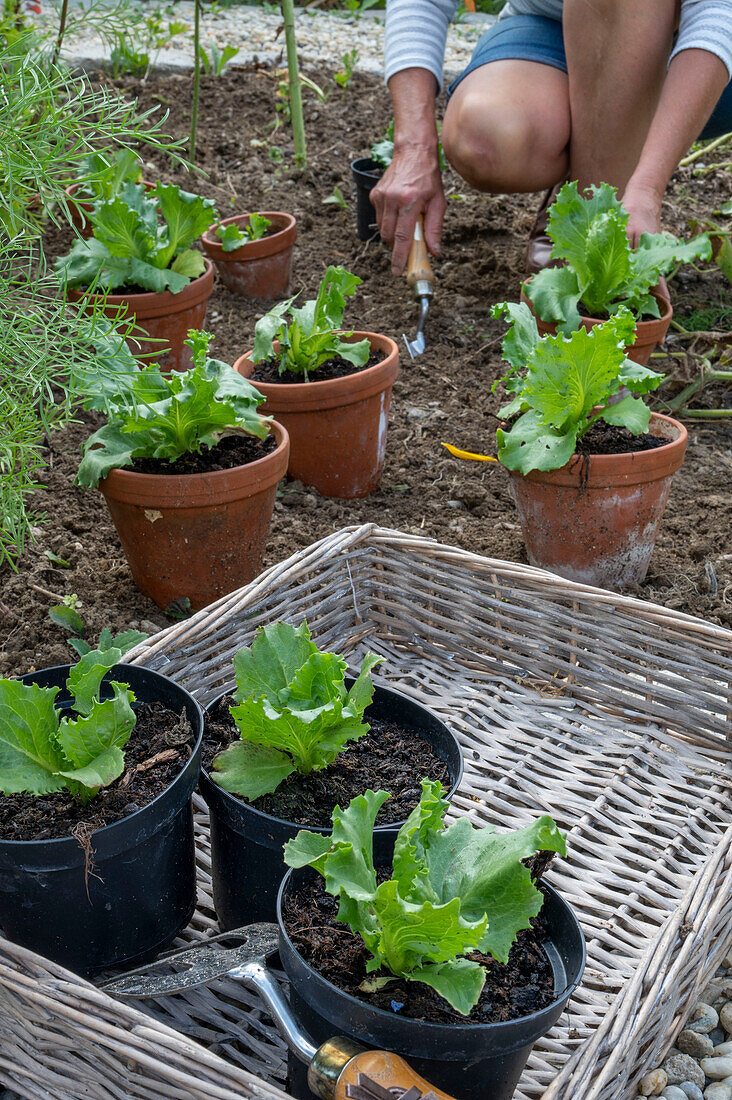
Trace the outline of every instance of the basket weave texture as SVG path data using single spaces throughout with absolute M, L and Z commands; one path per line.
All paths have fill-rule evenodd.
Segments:
M 385 656 L 379 678 L 429 707 L 449 724 L 463 743 L 466 769 L 453 811 L 504 830 L 549 812 L 569 834 L 569 858 L 553 864 L 547 877 L 576 910 L 587 940 L 588 960 L 583 982 L 555 1029 L 535 1047 L 516 1094 L 517 1100 L 620 1100 L 634 1096 L 638 1080 L 669 1048 L 686 1012 L 732 943 L 732 841 L 730 779 L 732 632 L 662 607 L 569 582 L 530 567 L 488 559 L 414 536 L 369 525 L 341 530 L 269 570 L 244 589 L 146 641 L 127 658 L 160 671 L 193 690 L 204 705 L 232 681 L 231 658 L 261 625 L 278 618 L 297 623 L 306 617 L 318 645 L 342 652 L 354 667 L 368 650 Z M 133 1009 L 38 956 L 0 938 L 0 1080 L 32 1100 L 238 1100 L 242 1097 L 283 1098 L 286 1050 L 260 1001 L 230 979 Z M 209 833 L 205 804 L 196 798 L 199 910 L 180 942 L 192 943 L 217 931 L 211 896 Z

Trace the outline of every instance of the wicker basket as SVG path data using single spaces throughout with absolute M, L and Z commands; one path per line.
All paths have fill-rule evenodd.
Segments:
M 340 650 L 356 665 L 367 648 L 384 655 L 383 678 L 436 711 L 460 735 L 467 767 L 455 809 L 502 828 L 519 826 L 547 811 L 570 833 L 570 857 L 552 867 L 549 878 L 575 908 L 585 931 L 589 955 L 584 981 L 559 1024 L 534 1050 L 516 1096 L 525 1100 L 622 1100 L 670 1045 L 688 1008 L 732 942 L 732 841 L 729 757 L 732 632 L 658 606 L 568 582 L 537 569 L 483 558 L 413 536 L 368 525 L 338 532 L 270 569 L 251 585 L 140 645 L 128 658 L 171 675 L 207 702 L 230 680 L 231 657 L 259 626 L 276 618 L 308 622 L 319 644 Z M 147 1005 L 144 1013 L 112 999 L 48 961 L 0 939 L 0 1079 L 25 1097 L 61 1100 L 237 1100 L 241 1097 L 284 1097 L 285 1046 L 256 997 L 229 980 Z M 206 807 L 197 803 L 200 905 L 184 942 L 199 940 L 214 932 Z

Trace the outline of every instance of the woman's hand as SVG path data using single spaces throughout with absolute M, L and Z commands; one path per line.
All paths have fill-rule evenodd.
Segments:
M 626 188 L 622 199 L 623 205 L 629 214 L 627 233 L 632 246 L 636 248 L 643 233 L 661 233 L 661 206 L 662 196 L 653 188 L 639 184 L 635 186 L 632 177 Z
M 420 214 L 424 215 L 425 241 L 432 255 L 439 255 L 443 221 L 446 205 L 438 159 L 437 140 L 427 143 L 409 142 L 402 146 L 395 145 L 392 162 L 377 185 L 371 190 L 371 197 L 376 213 L 382 239 L 392 247 L 392 272 L 400 275 L 405 269 L 417 219 Z

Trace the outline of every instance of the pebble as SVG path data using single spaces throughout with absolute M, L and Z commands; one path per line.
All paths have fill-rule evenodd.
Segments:
M 639 1092 L 643 1097 L 652 1096 L 657 1096 L 661 1094 L 666 1086 L 668 1080 L 666 1072 L 662 1069 L 657 1069 L 645 1075 L 641 1080 L 638 1087 Z
M 715 1082 L 706 1088 L 703 1095 L 705 1100 L 732 1100 L 732 1087 L 720 1082 Z
M 667 1085 L 662 1094 L 662 1100 L 688 1100 L 687 1094 L 679 1087 L 675 1085 Z
M 692 1082 L 686 1081 L 679 1084 L 679 1088 L 689 1100 L 703 1100 L 703 1093 L 700 1087 Z
M 719 1020 L 722 1026 L 728 1035 L 732 1035 L 732 1000 L 728 1000 L 722 1007 L 719 1013 Z
M 727 1041 L 721 1041 L 717 1044 L 714 1045 L 713 1051 L 714 1057 L 719 1056 L 732 1055 L 732 1039 Z
M 717 1027 L 719 1020 L 718 1012 L 710 1005 L 703 1002 L 698 1002 L 694 1007 L 688 1020 L 685 1029 L 702 1034 L 707 1034 Z
M 150 635 L 154 635 L 162 629 L 165 629 L 151 620 L 145 619 L 140 620 L 140 630 Z
M 712 1055 L 714 1049 L 714 1045 L 709 1035 L 699 1033 L 689 1029 L 685 1029 L 679 1035 L 676 1041 L 676 1045 L 679 1051 L 698 1059 L 699 1058 Z
M 726 1041 L 726 1035 L 723 1028 L 719 1027 L 713 1030 L 709 1035 L 715 1047 L 716 1047 Z
M 705 1075 L 703 1070 L 693 1058 L 683 1053 L 674 1053 L 665 1060 L 662 1068 L 666 1072 L 669 1084 L 678 1084 L 689 1081 L 703 1088 L 705 1083 Z
M 707 1076 L 714 1081 L 721 1081 L 726 1078 L 732 1076 L 732 1056 L 721 1056 L 719 1057 L 708 1057 L 701 1060 L 699 1064 L 701 1068 Z

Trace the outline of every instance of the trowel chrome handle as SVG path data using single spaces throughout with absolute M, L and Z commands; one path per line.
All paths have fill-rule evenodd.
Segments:
M 298 1023 L 277 981 L 268 970 L 264 962 L 254 960 L 232 970 L 229 975 L 257 991 L 270 1011 L 285 1041 L 296 1056 L 308 1066 L 308 1084 L 312 1092 L 321 1100 L 347 1100 L 351 1095 L 350 1089 L 361 1091 L 362 1083 L 359 1079 L 365 1076 L 383 1089 L 399 1088 L 405 1091 L 415 1087 L 423 1097 L 428 1092 L 438 1100 L 453 1100 L 450 1096 L 434 1088 L 422 1078 L 398 1055 L 385 1051 L 367 1050 L 347 1037 L 334 1037 L 317 1047 Z

